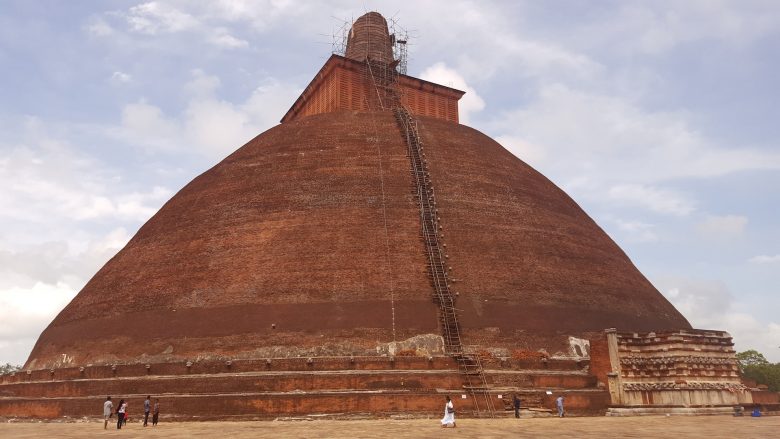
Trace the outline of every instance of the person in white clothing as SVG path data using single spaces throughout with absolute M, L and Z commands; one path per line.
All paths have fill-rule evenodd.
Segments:
M 112 416 L 113 412 L 113 404 L 111 400 L 111 396 L 108 396 L 103 406 L 104 424 L 104 429 L 107 429 L 108 419 Z
M 446 396 L 446 402 L 444 412 L 444 416 L 442 420 L 441 419 L 442 428 L 446 428 L 450 424 L 452 424 L 452 427 L 456 427 L 454 406 L 449 396 Z
M 121 399 L 119 403 L 118 409 L 117 412 L 118 418 L 117 425 L 117 429 L 121 429 L 125 420 L 125 418 L 127 411 L 127 403 L 123 400 L 125 399 Z

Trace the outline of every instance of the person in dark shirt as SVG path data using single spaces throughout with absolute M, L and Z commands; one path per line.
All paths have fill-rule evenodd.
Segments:
M 147 428 L 148 422 L 151 407 L 150 396 L 150 395 L 149 395 L 144 402 L 144 421 L 143 426 Z
M 515 418 L 520 418 L 520 410 L 521 402 L 517 394 L 513 394 L 513 404 L 515 416 Z
M 159 410 L 160 406 L 159 402 L 159 398 L 157 398 L 154 405 L 153 416 L 152 423 L 153 421 L 153 426 L 156 426 L 158 422 L 159 414 Z

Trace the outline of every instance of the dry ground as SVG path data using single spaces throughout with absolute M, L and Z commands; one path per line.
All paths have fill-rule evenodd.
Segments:
M 335 421 L 268 421 L 163 423 L 154 428 L 133 423 L 120 430 L 113 428 L 104 431 L 101 423 L 0 423 L 0 438 L 30 438 L 47 437 L 70 438 L 105 437 L 144 438 L 190 438 L 194 437 L 245 438 L 269 437 L 274 438 L 439 438 L 447 437 L 464 438 L 518 437 L 627 438 L 780 438 L 780 417 L 736 418 L 725 416 L 709 416 L 697 417 L 685 416 L 669 417 L 654 416 L 617 418 L 612 417 L 509 419 L 483 420 L 462 418 L 456 429 L 441 429 L 436 419 Z

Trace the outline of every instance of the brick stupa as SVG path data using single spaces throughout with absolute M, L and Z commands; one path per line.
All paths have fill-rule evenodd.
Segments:
M 595 356 L 608 327 L 636 333 L 690 331 L 690 324 L 644 277 L 609 236 L 561 189 L 486 135 L 458 123 L 458 101 L 464 92 L 399 73 L 391 45 L 398 43 L 380 14 L 371 12 L 354 21 L 345 55 L 332 55 L 277 126 L 261 134 L 178 191 L 91 280 L 43 332 L 24 367 L 30 386 L 38 379 L 83 382 L 70 393 L 39 384 L 26 396 L 75 397 L 78 403 L 0 403 L 0 413 L 16 410 L 42 417 L 90 411 L 91 398 L 109 393 L 129 395 L 166 394 L 170 412 L 179 416 L 278 416 L 283 414 L 417 411 L 438 410 L 441 392 L 464 393 L 475 412 L 492 412 L 502 402 L 494 396 L 511 391 L 524 391 L 529 404 L 541 407 L 553 404 L 542 388 L 566 389 L 572 410 L 595 413 L 607 407 L 610 395 L 597 382 L 607 382 L 608 360 L 599 373 L 587 371 L 592 340 Z M 283 394 L 303 388 L 306 397 Z M 326 379 L 326 370 L 342 373 Z
M 217 356 L 362 355 L 390 342 L 440 332 L 424 245 L 420 237 L 420 208 L 416 199 L 406 144 L 393 113 L 376 107 L 374 86 L 364 70 L 366 57 L 379 63 L 393 61 L 385 19 L 375 12 L 356 21 L 345 57 L 333 55 L 277 127 L 263 133 L 184 187 L 155 214 L 117 255 L 100 270 L 42 334 L 25 367 L 46 368 L 60 365 L 64 353 L 71 365 L 182 359 Z M 465 342 L 490 348 L 523 346 L 555 352 L 562 348 L 537 339 L 558 334 L 569 336 L 611 327 L 639 330 L 690 328 L 687 322 L 644 277 L 621 250 L 574 201 L 550 181 L 482 133 L 458 123 L 457 102 L 463 92 L 407 76 L 398 77 L 402 99 L 416 119 L 436 196 L 442 249 L 446 245 L 447 262 Z M 382 49 L 370 49 L 369 40 Z

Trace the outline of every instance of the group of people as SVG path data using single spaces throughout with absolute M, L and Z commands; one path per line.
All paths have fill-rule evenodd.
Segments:
M 115 409 L 111 396 L 108 396 L 103 406 L 104 424 L 104 429 L 106 429 L 110 418 L 111 418 L 115 412 L 117 416 L 117 429 L 121 429 L 126 424 L 129 417 L 128 404 L 124 399 L 121 399 Z M 159 403 L 159 399 L 156 399 L 152 410 L 151 397 L 149 394 L 144 402 L 144 419 L 143 426 L 147 428 L 150 412 L 152 412 L 152 425 L 156 426 L 158 422 L 160 405 Z
M 444 416 L 441 421 L 442 428 L 445 428 L 449 426 L 456 427 L 455 416 L 455 409 L 450 396 L 446 396 L 446 401 L 444 411 Z M 556 406 L 558 413 L 558 417 L 565 417 L 564 402 L 565 397 L 561 395 L 556 400 Z M 513 399 L 512 403 L 514 410 L 515 418 L 520 418 L 520 412 L 521 402 L 517 394 L 513 394 Z

